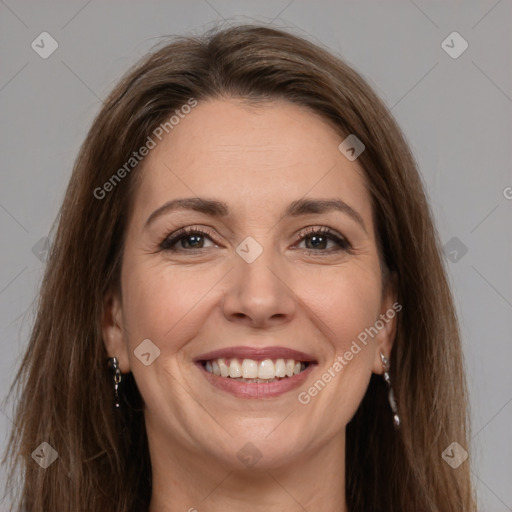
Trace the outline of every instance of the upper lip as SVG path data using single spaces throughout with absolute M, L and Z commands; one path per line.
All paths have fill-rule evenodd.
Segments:
M 195 362 L 212 360 L 222 358 L 227 358 L 250 359 L 256 360 L 271 359 L 275 360 L 280 358 L 287 359 L 292 359 L 299 362 L 316 362 L 315 358 L 311 355 L 297 350 L 280 346 L 266 347 L 232 346 L 211 351 L 200 355 L 193 359 Z

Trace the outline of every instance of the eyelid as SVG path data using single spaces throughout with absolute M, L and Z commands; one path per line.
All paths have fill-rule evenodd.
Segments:
M 352 250 L 352 246 L 348 238 L 337 231 L 327 226 L 322 226 L 315 225 L 304 228 L 299 231 L 297 235 L 299 239 L 298 243 L 302 242 L 307 235 L 317 234 L 327 235 L 337 243 L 341 250 L 350 251 Z M 323 253 L 336 252 L 331 250 L 320 251 L 312 249 L 310 250 L 306 249 L 307 251 L 312 252 L 325 252 Z
M 197 233 L 204 235 L 211 239 L 214 244 L 217 245 L 215 241 L 215 234 L 207 228 L 200 226 L 194 225 L 192 226 L 187 226 L 174 231 L 166 235 L 161 241 L 158 245 L 161 250 L 166 250 L 171 251 L 170 247 L 176 244 L 181 238 Z M 199 249 L 192 249 L 186 252 L 191 252 L 195 250 L 202 250 L 201 248 Z M 170 246 L 166 247 L 167 244 L 170 244 Z

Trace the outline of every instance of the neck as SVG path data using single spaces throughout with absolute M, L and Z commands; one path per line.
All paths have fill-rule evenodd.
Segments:
M 297 512 L 307 510 L 321 510 L 325 512 L 346 512 L 345 491 L 345 441 L 344 434 L 308 451 L 303 451 L 296 457 L 287 457 L 284 463 L 265 464 L 265 453 L 253 467 L 241 469 L 239 461 L 234 458 L 232 465 L 214 458 L 204 453 L 192 452 L 181 446 L 169 443 L 169 439 L 158 439 L 156 435 L 148 436 L 153 476 L 153 489 L 149 512 L 231 512 L 247 509 L 248 502 L 252 512 Z

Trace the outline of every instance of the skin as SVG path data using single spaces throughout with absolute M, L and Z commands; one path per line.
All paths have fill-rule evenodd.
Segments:
M 337 148 L 343 138 L 327 121 L 306 109 L 281 101 L 251 107 L 235 99 L 217 99 L 199 103 L 147 156 L 127 228 L 121 280 L 122 293 L 111 292 L 105 299 L 103 333 L 108 354 L 119 359 L 122 373 L 132 371 L 143 398 L 154 483 L 150 512 L 242 510 L 250 502 L 252 512 L 317 510 L 337 512 L 345 510 L 345 428 L 363 398 L 372 373 L 383 374 L 379 352 L 389 356 L 395 333 L 395 319 L 389 321 L 317 395 L 303 406 L 296 397 L 306 390 L 346 352 L 358 335 L 388 311 L 396 300 L 393 286 L 382 282 L 369 193 L 359 161 L 350 162 Z M 312 354 L 319 364 L 300 388 L 275 398 L 242 399 L 212 387 L 192 361 L 206 351 L 245 344 L 253 347 L 284 346 Z M 168 211 L 144 227 L 149 216 L 169 200 L 196 196 L 224 201 L 229 207 L 229 215 L 221 218 L 186 210 Z M 361 215 L 365 228 L 344 212 L 334 211 L 285 218 L 281 215 L 290 202 L 306 197 L 313 199 L 341 199 Z M 168 235 L 185 226 L 200 226 L 213 234 L 199 238 L 199 250 L 193 248 L 194 236 L 177 241 L 174 252 L 159 250 L 159 245 Z M 351 243 L 348 251 L 329 238 L 314 246 L 311 234 L 301 239 L 302 229 L 328 227 Z M 254 238 L 264 250 L 256 260 L 248 264 L 235 250 L 248 235 Z M 144 339 L 149 339 L 160 349 L 160 355 L 146 367 L 133 353 Z M 250 441 L 262 456 L 255 466 L 247 467 L 238 458 L 236 453 Z

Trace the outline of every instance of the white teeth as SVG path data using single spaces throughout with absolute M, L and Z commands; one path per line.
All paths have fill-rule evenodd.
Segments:
M 221 375 L 220 370 L 220 369 L 219 365 L 217 361 L 212 361 L 212 368 L 213 374 L 219 376 Z
M 219 358 L 217 361 L 220 369 L 220 373 L 221 377 L 228 377 L 230 372 L 230 370 L 228 366 L 227 366 L 224 358 Z
M 282 378 L 286 376 L 286 364 L 284 360 L 285 359 L 277 359 L 275 365 L 275 375 L 276 377 L 280 377 Z
M 275 378 L 275 367 L 273 362 L 271 359 L 267 359 L 260 362 L 258 366 L 258 373 L 257 377 L 261 379 L 270 379 Z
M 271 380 L 255 378 L 251 379 L 237 378 L 239 379 L 234 379 L 240 382 L 251 383 L 271 383 L 277 380 L 278 379 L 269 379 Z
M 244 359 L 242 365 L 242 377 L 245 379 L 250 379 L 257 378 L 258 376 L 258 364 L 256 361 L 248 359 Z
M 229 377 L 234 378 L 242 377 L 241 376 L 242 374 L 240 365 L 237 359 L 232 359 L 230 364 L 229 371 Z
M 243 382 L 270 382 L 287 377 L 291 377 L 298 374 L 306 368 L 306 363 L 289 359 L 280 358 L 275 360 L 267 359 L 259 361 L 249 359 L 245 359 L 241 362 L 235 358 L 226 360 L 225 358 L 219 358 L 214 360 L 206 361 L 205 366 L 206 371 L 220 377 L 236 379 Z

